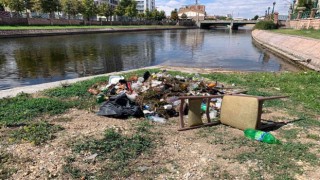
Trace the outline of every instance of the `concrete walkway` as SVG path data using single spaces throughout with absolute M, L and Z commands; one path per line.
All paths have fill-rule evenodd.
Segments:
M 290 35 L 286 35 L 263 30 L 253 30 L 252 35 L 253 39 L 262 46 L 266 47 L 272 51 L 280 54 L 300 64 L 316 71 L 320 71 L 320 40 L 304 37 Z

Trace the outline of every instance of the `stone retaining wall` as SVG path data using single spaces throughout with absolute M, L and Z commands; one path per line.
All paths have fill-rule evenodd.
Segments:
M 262 46 L 266 47 L 271 50 L 282 55 L 295 62 L 320 72 L 320 40 L 316 39 L 309 38 L 282 34 L 261 30 L 253 30 L 252 35 L 253 39 Z
M 289 22 L 289 26 L 290 28 L 299 29 L 308 29 L 312 28 L 318 30 L 320 30 L 320 19 L 301 19 L 299 20 L 292 20 Z
M 85 29 L 87 28 L 71 29 L 55 29 L 49 30 L 45 29 L 31 30 L 0 30 L 0 38 L 20 37 L 37 36 L 46 36 L 61 35 L 76 34 L 97 33 L 104 33 L 121 32 L 138 31 L 159 30 L 180 29 L 190 29 L 194 27 L 173 26 L 171 27 L 163 27 L 163 29 L 160 25 L 160 27 L 154 27 L 146 28 L 148 27 L 140 28 L 91 28 Z

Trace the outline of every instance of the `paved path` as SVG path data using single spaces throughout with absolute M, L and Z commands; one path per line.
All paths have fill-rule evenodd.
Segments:
M 317 71 L 320 71 L 320 40 L 311 38 L 296 36 L 290 35 L 286 35 L 263 30 L 254 30 L 252 33 L 252 37 L 261 45 L 270 49 L 270 50 L 280 54 L 300 64 Z

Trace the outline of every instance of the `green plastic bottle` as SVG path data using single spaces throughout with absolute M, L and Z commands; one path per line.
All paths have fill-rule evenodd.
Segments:
M 267 132 L 262 131 L 253 129 L 251 128 L 247 129 L 244 130 L 244 135 L 249 138 L 252 139 L 253 139 L 270 144 L 280 144 L 280 141 L 277 139 L 271 134 Z
M 98 94 L 96 97 L 96 101 L 97 103 L 101 103 L 105 101 L 105 96 L 102 94 Z

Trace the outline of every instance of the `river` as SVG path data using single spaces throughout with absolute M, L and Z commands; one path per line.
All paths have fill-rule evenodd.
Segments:
M 0 39 L 0 90 L 49 82 L 124 70 L 134 69 L 147 66 L 158 65 L 215 68 L 230 70 L 245 71 L 295 71 L 299 69 L 286 63 L 280 58 L 266 51 L 255 46 L 252 42 L 250 30 L 245 29 L 234 31 L 226 30 L 211 30 L 191 29 L 189 30 L 169 30 L 137 32 L 114 33 L 86 34 L 65 36 L 34 37 L 20 38 Z

